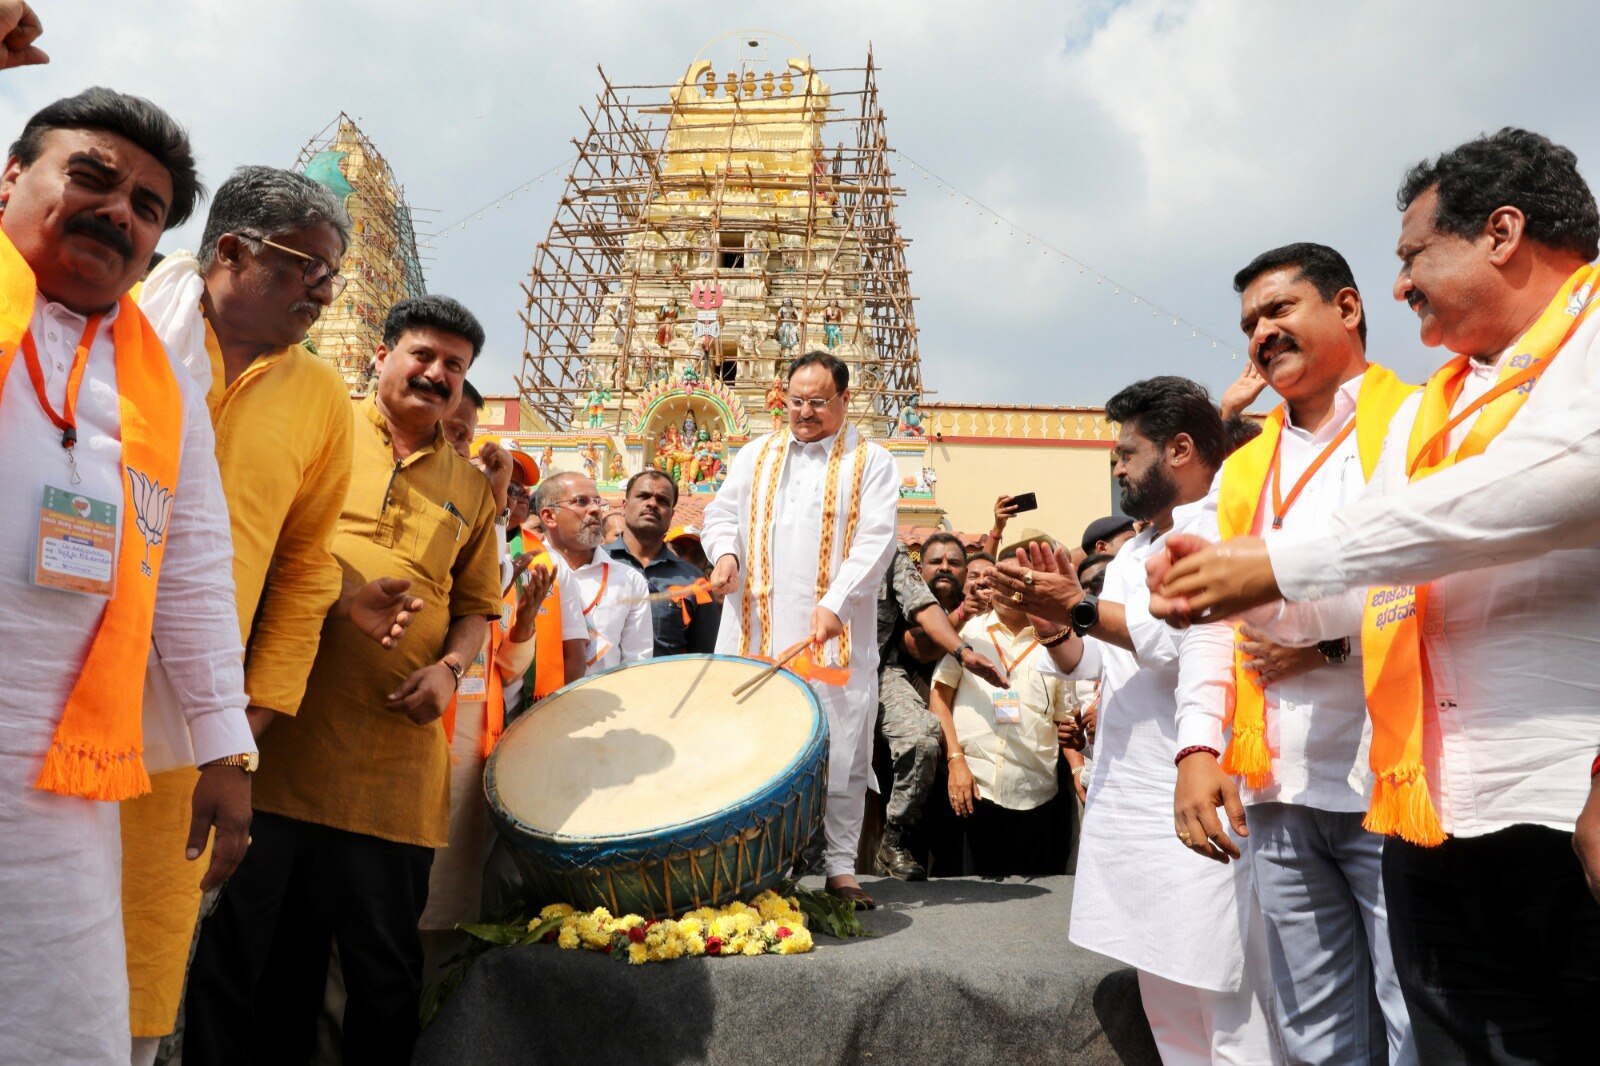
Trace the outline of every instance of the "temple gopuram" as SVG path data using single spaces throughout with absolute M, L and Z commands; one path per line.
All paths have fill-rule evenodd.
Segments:
M 299 152 L 295 169 L 325 185 L 339 197 L 352 218 L 352 237 L 341 268 L 349 283 L 339 299 L 325 310 L 308 336 L 308 347 L 339 369 L 354 397 L 370 390 L 374 374 L 373 354 L 381 341 L 382 327 L 389 308 L 396 302 L 426 292 L 411 208 L 387 161 L 349 116 L 342 113 Z
M 851 368 L 851 420 L 890 451 L 901 469 L 901 537 L 914 544 L 937 527 L 984 531 L 999 493 L 1039 492 L 1040 512 L 1017 522 L 1071 535 L 1113 507 L 1107 455 L 1116 432 L 1095 409 L 981 406 L 925 402 L 915 303 L 895 206 L 900 198 L 872 52 L 860 67 L 816 68 L 797 43 L 771 33 L 738 31 L 708 43 L 673 83 L 616 85 L 605 75 L 546 238 L 537 245 L 524 291 L 525 345 L 516 396 L 490 396 L 479 430 L 533 456 L 544 473 L 581 469 L 614 498 L 628 476 L 649 465 L 669 472 L 680 484 L 679 524 L 695 523 L 739 447 L 786 422 L 783 385 L 789 360 L 816 348 L 834 353 Z

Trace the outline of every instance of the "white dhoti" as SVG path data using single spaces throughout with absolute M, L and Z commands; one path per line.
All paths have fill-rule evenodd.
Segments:
M 120 812 L 116 804 L 54 794 L 34 788 L 54 724 L 40 715 L 32 722 L 6 720 L 16 709 L 0 699 L 0 914 L 4 916 L 0 939 L 0 1042 L 5 1062 L 127 1063 L 129 1054 L 128 990 L 121 908 Z
M 846 635 L 815 654 L 824 665 L 845 665 L 850 673 L 845 685 L 811 682 L 824 707 L 829 727 L 829 784 L 825 820 L 827 875 L 853 874 L 869 778 L 877 695 L 876 596 L 894 549 L 898 488 L 895 462 L 881 447 L 862 441 L 857 430 L 848 427 L 834 436 L 806 445 L 785 434 L 755 439 L 739 451 L 715 500 L 706 509 L 702 536 L 707 556 L 714 561 L 731 554 L 740 561 L 740 585 L 726 600 L 716 649 L 721 653 L 773 657 L 809 636 L 812 613 L 819 605 L 835 613 L 846 626 Z

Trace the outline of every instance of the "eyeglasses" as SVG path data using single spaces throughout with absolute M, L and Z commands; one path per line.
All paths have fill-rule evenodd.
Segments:
M 510 482 L 507 487 L 507 496 L 519 499 L 525 499 L 529 497 L 529 490 L 524 486 L 514 482 Z
M 240 234 L 241 236 L 303 260 L 306 264 L 302 272 L 302 279 L 307 288 L 315 288 L 325 280 L 329 281 L 332 291 L 332 298 L 337 299 L 347 286 L 348 280 L 320 258 L 277 243 L 262 237 Z
M 787 404 L 791 410 L 798 412 L 808 408 L 813 411 L 821 411 L 841 395 L 837 393 L 826 398 L 818 397 L 790 397 Z
M 602 496 L 585 496 L 573 497 L 560 501 L 560 505 L 569 505 L 580 511 L 592 508 L 606 509 L 606 502 Z

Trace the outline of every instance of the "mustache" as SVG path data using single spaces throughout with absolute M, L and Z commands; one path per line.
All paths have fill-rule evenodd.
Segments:
M 67 220 L 63 227 L 64 233 L 73 233 L 86 236 L 108 246 L 119 253 L 125 259 L 131 259 L 133 255 L 133 247 L 129 238 L 121 231 L 105 220 L 91 213 L 82 213 Z
M 312 301 L 306 300 L 296 302 L 290 309 L 290 314 L 295 314 L 303 312 L 309 314 L 313 321 L 319 320 L 322 309 L 322 305 Z
M 450 391 L 448 386 L 420 377 L 411 377 L 407 379 L 407 386 L 414 390 L 430 393 L 446 400 L 450 399 Z

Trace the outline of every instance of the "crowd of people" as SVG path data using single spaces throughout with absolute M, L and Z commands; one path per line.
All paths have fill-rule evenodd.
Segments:
M 341 290 L 352 221 L 336 196 L 302 174 L 241 166 L 212 195 L 198 251 L 156 257 L 158 239 L 199 209 L 204 192 L 184 129 L 152 102 L 98 87 L 45 106 L 18 133 L 0 182 L 0 474 L 13 505 L 0 511 L 0 656 L 10 665 L 0 693 L 0 1048 L 10 1061 L 151 1063 L 183 1010 L 186 1063 L 308 1062 L 331 1000 L 346 1060 L 408 1061 L 425 967 L 459 925 L 526 905 L 484 807 L 483 765 L 509 723 L 573 680 L 655 656 L 713 652 L 786 660 L 816 691 L 829 724 L 828 789 L 816 863 L 829 893 L 874 907 L 857 874 L 869 810 L 882 814 L 870 865 L 887 877 L 1049 875 L 1076 865 L 1070 940 L 1132 966 L 1164 1062 L 1586 1062 L 1588 1009 L 1600 1000 L 1600 812 L 1595 583 L 1600 574 L 1596 279 L 1600 216 L 1572 152 L 1535 133 L 1506 128 L 1426 160 L 1403 176 L 1395 296 L 1418 312 L 1423 342 L 1452 354 L 1419 388 L 1370 359 L 1362 295 L 1342 254 L 1305 242 L 1266 250 L 1233 276 L 1250 365 L 1219 402 L 1182 376 L 1138 380 L 1108 400 L 1121 507 L 1068 544 L 1032 528 L 1007 534 L 1019 501 L 1002 496 L 980 545 L 938 532 L 910 553 L 897 535 L 898 478 L 892 458 L 851 424 L 848 367 L 819 351 L 788 367 L 787 426 L 740 449 L 697 531 L 672 526 L 680 486 L 649 467 L 628 480 L 619 514 L 585 474 L 541 472 L 531 456 L 476 439 L 481 396 L 466 380 L 486 336 L 466 306 L 434 294 L 388 308 L 372 394 L 352 405 L 339 376 L 302 339 Z M 31 11 L 4 3 L 6 65 L 42 61 Z M 1263 421 L 1242 413 L 1269 389 L 1281 401 Z

